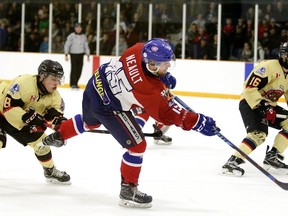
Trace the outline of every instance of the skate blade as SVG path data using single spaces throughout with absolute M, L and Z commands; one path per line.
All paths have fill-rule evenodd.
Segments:
M 171 145 L 172 143 L 172 141 L 168 142 L 170 141 L 166 142 L 160 140 L 158 141 L 159 140 L 154 140 L 154 144 L 159 145 Z
M 61 182 L 55 179 L 46 178 L 46 182 L 49 183 L 63 185 L 70 185 L 73 184 L 69 181 L 65 182 Z
M 220 172 L 224 175 L 232 176 L 239 177 L 243 176 L 244 174 L 245 173 L 238 170 L 233 170 L 232 172 L 225 168 L 222 168 L 222 172 Z
M 129 208 L 150 208 L 152 207 L 152 203 L 151 202 L 149 203 L 137 203 L 133 201 L 129 200 L 126 200 L 120 199 L 119 204 L 119 206 Z
M 272 166 L 268 164 L 263 164 L 263 167 L 265 170 L 275 174 L 282 175 L 288 175 L 288 171 L 287 169 L 279 168 L 278 169 L 273 167 L 274 166 Z

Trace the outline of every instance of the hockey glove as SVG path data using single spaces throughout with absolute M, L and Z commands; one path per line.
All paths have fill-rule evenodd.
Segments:
M 217 134 L 217 133 L 221 130 L 217 129 L 215 121 L 212 118 L 199 113 L 197 122 L 192 129 L 206 136 L 212 136 Z
M 45 122 L 42 116 L 37 113 L 33 107 L 30 107 L 28 111 L 22 116 L 22 121 L 27 124 L 27 125 L 30 129 L 30 131 L 31 133 L 36 132 L 43 132 L 45 131 L 47 127 L 45 126 Z
M 160 80 L 170 89 L 174 89 L 176 85 L 176 78 L 173 76 L 172 76 L 170 72 L 167 72 L 164 77 L 160 77 Z
M 58 130 L 60 126 L 60 125 L 62 122 L 67 120 L 67 118 L 66 118 L 62 115 L 63 114 L 59 112 L 54 108 L 52 108 L 47 111 L 47 112 L 44 116 L 45 120 L 46 120 L 48 125 L 50 125 L 47 127 L 53 128 L 51 129 Z
M 62 122 L 67 120 L 68 119 L 63 116 L 57 116 L 59 117 L 55 117 L 52 122 L 51 124 L 51 128 L 55 130 L 58 130 L 59 129 Z
M 273 124 L 274 124 L 276 117 L 276 112 L 273 107 L 273 106 L 270 105 L 268 101 L 264 100 L 261 100 L 261 101 L 258 108 L 259 111 L 261 116 L 262 116 L 264 120 L 272 122 L 270 123 Z

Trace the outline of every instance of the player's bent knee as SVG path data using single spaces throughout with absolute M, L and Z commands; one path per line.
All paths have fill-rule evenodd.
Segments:
M 48 146 L 35 146 L 34 149 L 35 154 L 38 156 L 44 155 L 48 154 L 51 150 L 52 149 Z
M 248 138 L 254 141 L 257 146 L 261 145 L 266 139 L 267 136 L 266 133 L 265 133 L 261 131 L 252 131 L 254 132 L 250 132 L 247 134 L 247 138 Z
M 127 148 L 129 151 L 137 153 L 144 153 L 146 149 L 147 145 L 146 140 L 143 140 L 142 142 L 130 148 Z

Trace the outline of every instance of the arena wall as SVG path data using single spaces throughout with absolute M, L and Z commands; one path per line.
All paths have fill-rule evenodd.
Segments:
M 177 84 L 174 93 L 181 95 L 207 97 L 233 98 L 238 99 L 241 92 L 244 79 L 253 67 L 253 63 L 226 61 L 191 60 L 186 60 L 176 59 L 176 67 L 171 72 L 177 79 Z M 19 75 L 27 73 L 36 75 L 39 64 L 46 59 L 51 59 L 57 61 L 62 64 L 65 74 L 65 85 L 62 87 L 69 87 L 70 67 L 70 61 L 66 62 L 63 54 L 51 54 L 4 52 L 0 52 L 0 57 L 1 61 L 0 66 L 0 80 L 10 80 Z M 85 55 L 83 70 L 79 83 L 81 88 L 84 88 L 93 71 L 101 64 L 110 61 L 111 56 L 91 56 L 89 63 Z

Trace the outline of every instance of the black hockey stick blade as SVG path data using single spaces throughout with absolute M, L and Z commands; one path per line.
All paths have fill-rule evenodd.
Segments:
M 143 132 L 144 136 L 149 137 L 155 137 L 157 138 L 162 136 L 163 135 L 161 131 L 162 130 L 158 130 L 153 133 L 144 133 Z M 99 133 L 105 134 L 109 134 L 111 133 L 107 130 L 104 130 L 99 129 L 95 130 L 90 130 L 86 132 Z
M 288 183 L 285 183 L 278 180 L 272 175 L 268 172 L 262 167 L 252 159 L 240 149 L 236 146 L 223 135 L 219 132 L 217 134 L 223 141 L 229 145 L 238 152 L 247 160 L 252 164 L 259 170 L 275 183 L 280 187 L 285 190 L 288 190 Z
M 253 160 L 246 154 L 240 149 L 230 141 L 223 135 L 219 132 L 221 130 L 218 130 L 217 136 L 220 138 L 231 147 L 241 154 L 242 156 L 252 164 L 265 175 L 280 187 L 285 190 L 288 190 L 288 183 L 285 183 L 278 180 L 257 163 Z M 190 108 L 184 101 L 182 101 L 179 97 L 175 96 L 174 99 L 183 107 L 187 110 L 192 112 L 196 112 Z M 279 116 L 277 117 L 282 117 L 283 119 L 283 116 Z M 217 128 L 216 129 L 217 131 Z

